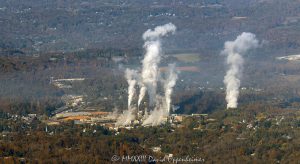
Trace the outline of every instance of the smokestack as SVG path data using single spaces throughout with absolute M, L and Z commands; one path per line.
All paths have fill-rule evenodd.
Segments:
M 170 113 L 171 103 L 171 96 L 173 91 L 173 87 L 175 86 L 178 76 L 177 77 L 176 66 L 175 64 L 169 64 L 168 69 L 168 77 L 167 77 L 164 85 L 165 93 L 166 109 L 166 110 L 168 114 Z
M 150 112 L 150 114 L 147 118 L 146 116 L 144 121 L 143 122 L 143 126 L 148 125 L 155 126 L 163 124 L 167 119 L 168 115 L 169 116 L 171 105 L 171 96 L 173 91 L 173 87 L 175 86 L 177 78 L 178 78 L 177 73 L 175 69 L 175 64 L 169 64 L 168 70 L 167 73 L 165 81 L 164 79 L 163 81 L 165 93 L 165 95 L 164 97 L 157 95 L 156 96 L 156 105 L 154 110 Z
M 132 102 L 134 97 L 136 93 L 136 89 L 135 88 L 137 81 L 137 77 L 138 75 L 136 70 L 132 70 L 127 68 L 125 72 L 125 78 L 127 79 L 128 87 L 128 109 L 123 112 L 118 119 L 116 125 L 121 125 L 125 126 L 126 125 L 130 125 L 131 123 L 135 118 L 135 116 L 136 108 L 132 107 Z
M 243 32 L 242 34 L 237 37 L 235 41 L 229 41 L 225 42 L 224 49 L 221 53 L 227 56 L 226 63 L 228 67 L 228 69 L 224 78 L 224 83 L 226 87 L 226 93 L 227 109 L 230 108 L 237 108 L 238 102 L 237 102 L 239 94 L 240 80 L 242 76 L 242 73 L 244 60 L 242 56 L 250 49 L 259 47 L 259 43 L 255 35 L 251 33 Z
M 136 87 L 137 80 L 136 80 L 138 75 L 136 70 L 132 70 L 127 68 L 125 72 L 125 78 L 127 79 L 128 87 L 128 109 L 132 108 L 131 107 L 131 105 L 134 95 L 135 97 L 136 92 L 135 85 Z
M 138 101 L 138 108 L 139 108 L 142 101 L 146 94 L 147 88 L 146 90 L 146 86 L 142 83 L 138 85 L 140 85 L 140 91 Z
M 149 100 L 149 104 L 150 106 L 154 106 L 156 101 L 156 95 L 157 83 L 159 74 L 158 69 L 158 64 L 160 63 L 161 57 L 161 48 L 160 37 L 166 36 L 169 33 L 174 33 L 176 30 L 176 26 L 171 23 L 169 23 L 162 26 L 158 26 L 153 30 L 149 29 L 143 34 L 143 38 L 145 42 L 144 45 L 146 52 L 145 56 L 142 62 L 142 66 L 143 65 L 141 74 L 142 80 L 142 84 L 140 87 L 140 92 L 138 101 L 138 105 L 139 107 L 141 103 L 148 90 Z

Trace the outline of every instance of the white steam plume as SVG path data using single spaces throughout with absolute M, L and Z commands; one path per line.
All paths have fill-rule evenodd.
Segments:
M 225 54 L 227 57 L 226 62 L 229 68 L 224 78 L 224 83 L 226 86 L 226 94 L 227 108 L 237 108 L 237 102 L 239 94 L 240 80 L 240 79 L 242 75 L 243 65 L 244 61 L 242 55 L 244 55 L 249 49 L 253 48 L 257 48 L 259 45 L 259 43 L 255 35 L 251 33 L 243 32 L 242 34 L 237 37 L 235 41 L 229 41 L 225 42 L 224 49 L 221 54 Z
M 165 36 L 169 33 L 173 33 L 174 34 L 176 30 L 176 26 L 174 24 L 170 23 L 160 26 L 155 27 L 155 29 L 154 30 L 148 29 L 143 35 L 143 39 L 147 41 L 147 40 L 151 40 L 153 39 L 155 40 L 159 38 L 160 37 Z
M 175 86 L 178 76 L 177 77 L 176 66 L 175 64 L 169 64 L 168 71 L 168 76 L 166 80 L 164 85 L 165 93 L 166 109 L 166 110 L 168 114 L 170 113 L 171 103 L 171 96 L 173 91 L 173 87 Z
M 158 65 L 161 59 L 161 48 L 160 37 L 167 35 L 169 33 L 174 33 L 176 30 L 176 26 L 171 23 L 169 23 L 162 26 L 158 26 L 153 30 L 149 29 L 143 34 L 143 38 L 145 41 L 144 48 L 146 49 L 146 53 L 144 58 L 142 62 L 143 66 L 142 69 L 142 81 L 143 85 L 140 86 L 140 92 L 138 101 L 138 105 L 139 107 L 146 93 L 146 91 L 148 91 L 149 97 L 149 105 L 154 107 L 155 103 L 156 93 L 158 77 Z
M 125 72 L 125 78 L 127 79 L 128 87 L 128 109 L 124 111 L 123 112 L 118 119 L 116 125 L 124 125 L 122 126 L 128 125 L 132 122 L 131 121 L 135 119 L 135 114 L 136 108 L 132 107 L 132 102 L 134 97 L 136 93 L 136 89 L 135 88 L 137 81 L 137 79 L 136 81 L 138 75 L 136 70 L 132 70 L 127 68 Z
M 136 93 L 136 91 L 135 87 L 137 83 L 137 72 L 136 70 L 132 70 L 127 68 L 125 72 L 125 76 L 127 80 L 128 86 L 128 109 L 132 108 L 131 107 L 131 104 L 134 97 Z
M 147 88 L 146 90 L 146 86 L 142 83 L 138 85 L 140 85 L 140 91 L 138 101 L 138 109 L 142 101 L 146 94 Z
M 155 102 L 155 98 L 157 86 L 158 74 L 158 62 L 159 64 L 161 58 L 160 53 L 160 42 L 158 41 L 149 41 L 145 43 L 146 53 L 145 57 L 142 62 L 143 63 L 142 76 L 142 81 L 144 85 L 143 87 L 142 85 L 141 92 L 141 94 L 144 94 L 142 91 L 148 91 L 149 99 L 149 105 L 152 106 L 153 106 Z
M 167 120 L 167 116 L 168 116 L 170 112 L 171 100 L 171 96 L 173 91 L 173 87 L 175 86 L 177 78 L 178 78 L 176 70 L 175 64 L 169 64 L 166 80 L 163 80 L 164 85 L 165 95 L 164 97 L 157 95 L 156 96 L 156 105 L 154 110 L 150 112 L 150 114 L 147 118 L 146 116 L 144 121 L 143 122 L 143 126 L 148 125 L 155 126 L 160 125 L 166 122 Z

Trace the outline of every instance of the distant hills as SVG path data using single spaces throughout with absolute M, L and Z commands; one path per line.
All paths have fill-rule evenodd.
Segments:
M 256 0 L 244 2 L 237 0 L 206 0 L 198 1 L 194 0 L 180 1 L 169 0 L 159 1 L 86 1 L 80 0 L 75 2 L 67 0 L 62 2 L 57 0 L 51 1 L 42 0 L 16 1 L 1 0 L 0 17 L 1 26 L 0 35 L 0 54 L 10 55 L 37 54 L 48 52 L 71 52 L 93 48 L 141 48 L 143 43 L 141 36 L 144 31 L 155 26 L 170 22 L 174 23 L 178 28 L 176 35 L 168 38 L 163 46 L 166 51 L 172 51 L 176 50 L 180 51 L 193 49 L 204 54 L 210 54 L 217 55 L 222 48 L 224 41 L 232 39 L 242 32 L 246 31 L 257 34 L 258 38 L 266 40 L 268 44 L 264 47 L 264 51 L 257 56 L 268 56 L 270 55 L 281 56 L 287 53 L 296 53 L 300 51 L 300 36 L 298 35 L 300 3 L 290 0 L 283 1 L 279 0 Z

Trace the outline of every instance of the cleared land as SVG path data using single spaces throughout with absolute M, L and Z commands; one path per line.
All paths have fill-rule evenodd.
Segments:
M 191 62 L 193 63 L 194 62 L 198 62 L 200 61 L 200 57 L 199 54 L 193 53 L 184 53 L 180 54 L 175 54 L 171 56 L 175 56 L 173 57 L 177 58 L 177 60 L 184 62 L 189 62 L 187 63 Z

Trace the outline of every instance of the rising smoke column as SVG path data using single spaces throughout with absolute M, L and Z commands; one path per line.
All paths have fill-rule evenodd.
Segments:
M 173 92 L 173 88 L 175 85 L 178 77 L 177 74 L 176 69 L 176 65 L 174 64 L 169 64 L 168 69 L 168 76 L 166 80 L 164 85 L 165 93 L 166 109 L 166 110 L 168 114 L 170 113 L 171 103 L 171 96 Z
M 143 122 L 143 125 L 148 125 L 155 126 L 163 124 L 166 120 L 167 116 L 169 116 L 171 104 L 171 96 L 173 92 L 173 87 L 175 86 L 177 78 L 178 78 L 176 70 L 175 64 L 169 64 L 168 69 L 166 76 L 167 76 L 165 80 L 162 80 L 165 93 L 164 97 L 159 95 L 156 95 L 156 104 L 155 108 L 150 114 Z
M 134 96 L 135 96 L 136 91 L 135 87 L 137 83 L 137 72 L 136 70 L 132 70 L 127 68 L 125 72 L 125 78 L 127 79 L 128 87 L 128 109 L 132 108 L 131 107 L 131 104 Z
M 158 64 L 160 63 L 161 57 L 161 48 L 160 37 L 166 36 L 169 33 L 174 33 L 176 30 L 176 26 L 171 23 L 167 24 L 161 26 L 157 26 L 154 30 L 149 29 L 143 34 L 143 38 L 145 42 L 144 45 L 146 52 L 145 56 L 142 62 L 142 70 L 141 74 L 142 80 L 142 84 L 140 87 L 140 92 L 138 101 L 138 105 L 139 107 L 141 103 L 148 90 L 149 100 L 149 105 L 154 107 L 155 103 L 156 95 L 157 83 L 159 74 L 158 69 Z
M 128 85 L 128 109 L 123 112 L 123 113 L 118 119 L 116 124 L 119 125 L 128 125 L 132 122 L 131 121 L 135 119 L 135 114 L 136 108 L 132 106 L 132 102 L 134 97 L 136 93 L 136 91 L 135 87 L 137 83 L 137 79 L 138 75 L 136 70 L 132 70 L 127 68 L 125 72 L 125 77 L 127 81 Z
M 240 80 L 242 75 L 243 65 L 244 61 L 242 55 L 244 55 L 249 49 L 258 47 L 259 43 L 255 35 L 251 33 L 243 32 L 242 34 L 237 37 L 235 41 L 229 41 L 225 42 L 224 49 L 221 54 L 225 54 L 227 57 L 226 62 L 229 68 L 224 78 L 224 83 L 226 86 L 226 93 L 227 109 L 230 108 L 237 108 L 237 102 L 239 94 Z

